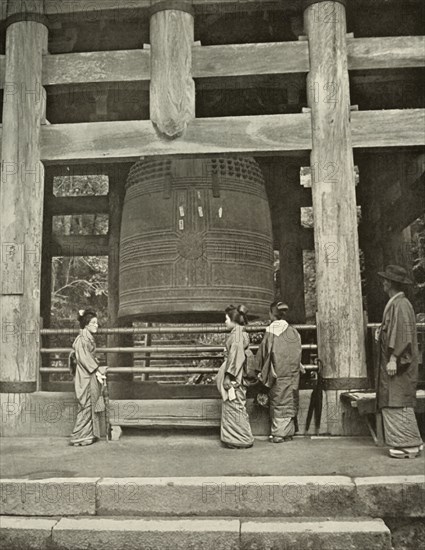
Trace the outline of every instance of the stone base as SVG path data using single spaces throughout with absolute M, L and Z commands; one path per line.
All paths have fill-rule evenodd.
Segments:
M 355 550 L 391 550 L 391 533 L 382 520 L 366 518 L 333 520 L 329 518 L 319 518 L 312 520 L 308 518 L 278 519 L 253 519 L 249 520 L 216 518 L 103 518 L 99 517 L 63 518 L 56 520 L 40 518 L 2 518 L 1 530 L 2 538 L 0 548 L 10 550 L 25 548 L 41 550 L 72 550 L 78 548 L 102 550 L 127 549 L 172 550 L 201 549 L 208 550 L 256 550 L 260 548 L 277 548 L 282 549 L 303 548 L 303 550 Z
M 73 428 L 77 411 L 77 402 L 73 393 L 57 392 L 37 392 L 30 394 L 23 394 L 11 396 L 7 394 L 0 394 L 2 419 L 0 435 L 4 437 L 69 436 Z M 203 428 L 219 428 L 221 413 L 221 399 L 174 399 L 152 400 L 111 400 L 111 424 L 119 426 Z M 341 392 L 329 391 L 324 393 L 323 410 L 319 434 L 340 435 L 369 435 L 364 420 L 360 418 L 357 411 L 340 401 Z M 253 434 L 257 436 L 266 436 L 270 434 L 268 410 L 256 405 L 252 399 L 248 399 L 247 403 Z M 309 435 L 316 434 L 313 417 L 308 433 L 304 430 L 312 390 L 301 390 L 300 395 L 300 402 L 298 419 L 299 435 Z

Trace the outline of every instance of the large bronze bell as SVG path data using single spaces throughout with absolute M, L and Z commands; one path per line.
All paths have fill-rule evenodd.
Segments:
M 273 252 L 271 218 L 261 169 L 253 158 L 218 158 L 214 159 L 187 159 L 138 161 L 131 169 L 128 177 L 122 220 L 120 250 L 120 299 L 119 318 L 161 322 L 222 322 L 224 308 L 231 303 L 247 305 L 251 319 L 266 314 L 273 297 Z

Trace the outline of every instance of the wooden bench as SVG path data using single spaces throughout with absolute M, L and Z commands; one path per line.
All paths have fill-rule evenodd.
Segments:
M 364 390 L 366 391 L 356 390 L 358 391 L 352 391 L 341 394 L 341 400 L 352 407 L 358 410 L 360 416 L 365 419 L 366 422 L 373 439 L 376 445 L 380 446 L 384 446 L 384 441 L 382 419 L 382 414 L 376 411 L 376 392 Z M 421 414 L 425 413 L 425 390 L 419 389 L 416 393 L 416 399 L 415 414 Z M 375 418 L 375 426 L 373 425 L 372 418 L 372 414 Z

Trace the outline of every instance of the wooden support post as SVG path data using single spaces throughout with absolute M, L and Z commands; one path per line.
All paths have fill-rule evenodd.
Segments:
M 170 138 L 181 136 L 189 122 L 195 117 L 195 86 L 192 77 L 192 49 L 194 42 L 194 21 L 191 2 L 178 2 L 175 10 L 175 1 L 153 3 L 150 22 L 151 60 L 150 105 L 150 118 L 153 123 L 160 133 Z
M 122 211 L 125 193 L 125 182 L 127 175 L 125 170 L 114 169 L 109 175 L 109 201 L 108 268 L 108 318 L 110 327 L 117 327 L 119 323 L 118 317 L 119 303 L 119 268 L 120 236 Z M 123 357 L 116 353 L 108 354 L 108 366 L 112 367 L 123 366 L 132 366 L 131 360 L 131 356 L 127 357 Z M 109 335 L 107 338 L 107 343 L 109 347 L 117 347 L 132 344 L 132 336 Z M 120 375 L 120 379 L 131 381 L 133 378 L 133 374 Z
M 304 277 L 302 231 L 299 214 L 304 194 L 299 182 L 299 166 L 282 162 L 277 166 L 280 170 L 279 178 L 281 187 L 279 195 L 279 219 L 278 223 L 279 231 L 279 254 L 281 299 L 289 305 L 288 318 L 292 323 L 305 323 Z
M 53 220 L 52 216 L 53 190 L 54 175 L 47 169 L 45 176 L 44 196 L 43 219 L 41 270 L 40 307 L 40 312 L 43 323 L 43 328 L 50 328 L 52 300 L 52 256 L 51 245 Z M 49 379 L 49 374 L 40 374 L 41 389 L 43 390 Z M 50 367 L 50 357 L 47 355 L 41 355 L 41 363 L 43 367 Z
M 45 99 L 42 86 L 42 55 L 47 53 L 48 31 L 43 21 L 43 2 L 31 3 L 31 13 L 22 13 L 25 5 L 20 1 L 10 0 L 8 6 L 9 24 L 6 31 L 6 56 L 1 155 L 1 177 L 0 202 L 2 206 L 1 227 L 1 325 L 2 329 L 0 398 L 7 401 L 9 406 L 16 409 L 13 414 L 7 416 L 2 428 L 5 433 L 19 422 L 19 412 L 27 401 L 28 394 L 36 391 L 36 386 L 39 357 L 40 290 L 41 251 L 43 212 L 44 168 L 40 160 L 40 148 L 39 139 Z
M 359 229 L 361 248 L 364 252 L 366 287 L 366 297 L 368 317 L 370 322 L 380 322 L 386 299 L 377 273 L 384 270 L 383 242 L 382 244 L 383 230 L 381 222 L 382 199 L 387 181 L 387 174 L 384 162 L 379 162 L 383 157 L 371 154 L 362 155 L 359 160 L 360 182 L 360 189 L 363 221 Z
M 380 322 L 387 298 L 382 290 L 382 285 L 377 273 L 384 270 L 385 266 L 389 264 L 397 264 L 401 265 L 411 272 L 412 267 L 411 248 L 411 240 L 409 229 L 399 223 L 399 214 L 412 192 L 412 187 L 422 174 L 422 167 L 423 157 L 414 153 L 391 153 L 380 154 L 373 153 L 359 155 L 360 173 L 360 192 L 362 205 L 363 219 L 360 231 L 361 246 L 365 256 L 366 286 L 368 315 L 371 322 Z M 423 210 L 423 201 L 418 198 L 419 211 Z M 405 221 L 408 225 L 411 220 L 405 215 Z
M 344 433 L 343 421 L 339 398 L 340 391 L 367 386 L 357 224 L 354 169 L 350 122 L 349 82 L 347 64 L 346 21 L 345 5 L 335 1 L 314 2 L 309 2 L 304 13 L 305 30 L 309 40 L 310 60 L 310 70 L 307 83 L 308 102 L 311 109 L 312 127 L 312 150 L 311 155 L 316 271 L 316 284 L 318 315 L 318 335 L 319 357 L 323 364 L 323 374 L 327 391 L 327 431 L 336 434 Z
M 268 158 L 257 158 L 265 179 L 271 212 L 275 246 L 279 251 L 279 279 L 280 298 L 289 304 L 288 318 L 291 322 L 300 323 L 305 323 L 304 279 L 303 264 L 303 249 L 306 245 L 306 232 L 300 227 L 299 211 L 300 205 L 307 204 L 311 201 L 310 192 L 299 185 L 299 177 L 301 158 L 278 159 L 271 162 Z

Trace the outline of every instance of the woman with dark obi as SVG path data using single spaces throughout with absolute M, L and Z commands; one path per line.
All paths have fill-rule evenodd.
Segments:
M 100 438 L 100 415 L 105 409 L 102 393 L 102 384 L 106 377 L 106 367 L 100 367 L 95 356 L 96 349 L 94 335 L 98 329 L 97 313 L 92 310 L 80 310 L 78 319 L 80 326 L 80 332 L 73 344 L 73 351 L 70 358 L 71 367 L 73 371 L 75 392 L 78 403 L 78 410 L 75 425 L 71 437 L 70 444 L 74 446 L 85 446 L 93 443 Z
M 382 280 L 383 290 L 390 297 L 384 310 L 381 326 L 376 331 L 375 338 L 379 346 L 379 367 L 377 379 L 377 406 L 382 415 L 385 438 L 385 443 L 390 447 L 389 452 L 390 457 L 398 459 L 419 457 L 423 448 L 423 443 L 416 419 L 414 410 L 418 377 L 418 350 L 417 331 L 415 313 L 412 305 L 404 293 L 405 287 L 414 283 L 409 279 L 407 271 L 403 267 L 395 265 L 389 265 L 384 272 L 378 273 Z
M 264 385 L 269 388 L 269 397 L 271 428 L 270 440 L 275 443 L 280 443 L 291 440 L 295 432 L 295 419 L 298 413 L 300 372 L 304 370 L 301 361 L 302 348 L 300 335 L 296 329 L 288 324 L 284 318 L 288 306 L 280 302 L 273 302 L 270 307 L 270 316 L 271 324 L 267 328 L 263 340 L 256 355 L 257 367 L 259 378 Z
M 225 360 L 216 378 L 218 389 L 223 399 L 221 421 L 221 441 L 227 448 L 238 449 L 249 448 L 253 446 L 254 441 L 246 408 L 246 397 L 247 387 L 246 372 L 247 356 L 251 353 L 249 349 L 249 337 L 244 327 L 247 323 L 247 310 L 242 304 L 237 307 L 230 305 L 225 311 L 225 324 L 231 331 L 226 343 Z

